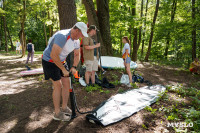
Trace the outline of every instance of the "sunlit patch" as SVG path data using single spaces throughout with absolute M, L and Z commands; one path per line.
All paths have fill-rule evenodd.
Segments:
M 165 79 L 160 77 L 159 78 L 160 81 L 165 81 Z
M 162 126 L 157 126 L 156 128 L 155 126 L 154 133 L 169 133 L 169 130 L 165 129 L 167 128 Z
M 32 80 L 34 79 L 27 81 L 22 80 L 24 79 L 19 79 L 17 80 L 5 81 L 5 80 L 0 82 L 0 87 L 1 85 L 0 91 L 0 95 L 9 94 L 16 94 L 22 92 L 26 90 L 26 87 L 24 86 L 31 85 L 32 85 L 39 82 L 40 81 Z
M 190 102 L 185 98 L 181 97 L 180 96 L 176 94 L 168 93 L 169 98 L 177 102 L 181 102 L 188 103 Z
M 170 85 L 171 83 L 172 86 L 176 86 L 180 84 L 181 83 L 179 83 L 172 81 L 168 81 Z M 183 83 L 181 84 L 184 86 L 187 84 Z
M 144 68 L 146 67 L 142 64 L 138 64 L 138 68 Z
M 25 127 L 26 132 L 31 132 L 39 128 L 44 128 L 49 125 L 49 124 L 52 120 L 52 113 L 49 107 L 45 107 L 40 110 L 36 110 L 36 108 L 29 117 L 30 118 L 30 122 L 27 123 Z
M 142 125 L 144 121 L 143 122 L 143 117 L 139 111 L 134 117 L 130 117 L 130 122 L 133 123 L 137 124 L 138 125 Z
M 14 119 L 8 120 L 0 124 L 0 133 L 6 133 L 13 129 L 17 123 L 18 121 L 18 119 L 16 118 L 12 118 Z

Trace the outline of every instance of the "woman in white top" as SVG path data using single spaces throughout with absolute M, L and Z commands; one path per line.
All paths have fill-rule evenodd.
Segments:
M 126 86 L 131 87 L 132 80 L 132 76 L 130 68 L 130 64 L 131 60 L 130 55 L 130 49 L 129 40 L 127 36 L 125 36 L 122 38 L 122 42 L 126 45 L 124 45 L 122 53 L 122 57 L 124 61 L 124 65 L 127 73 L 129 77 L 129 84 Z

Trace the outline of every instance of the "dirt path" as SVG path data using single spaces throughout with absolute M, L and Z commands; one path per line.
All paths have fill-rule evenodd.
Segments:
M 101 133 L 122 133 L 137 132 L 141 133 L 148 132 L 166 132 L 164 131 L 174 132 L 171 128 L 166 127 L 167 121 L 161 111 L 155 115 L 143 110 L 140 111 L 134 115 L 120 122 L 107 127 L 91 124 L 85 120 L 85 115 L 80 115 L 72 121 L 68 122 L 57 122 L 52 119 L 53 114 L 52 93 L 52 89 L 50 81 L 43 81 L 43 75 L 24 77 L 20 77 L 19 72 L 26 69 L 24 63 L 27 58 L 21 58 L 18 56 L 0 55 L 0 133 L 11 132 L 15 132 L 19 133 L 28 132 L 45 132 L 49 133 L 54 132 L 86 133 L 92 133 L 96 132 Z M 195 84 L 199 82 L 200 76 L 192 75 L 189 72 L 170 67 L 153 65 L 149 63 L 139 63 L 139 66 L 137 70 L 146 80 L 150 80 L 153 84 L 174 85 L 178 83 L 186 86 L 200 88 L 199 84 Z M 119 89 L 127 90 L 128 89 L 120 85 L 113 89 L 109 89 L 108 93 L 96 91 L 89 93 L 84 90 L 79 84 L 73 84 L 76 89 L 77 99 L 81 111 L 91 110 L 98 106 L 102 101 L 106 100 L 111 96 L 118 93 Z M 111 81 L 120 79 L 121 73 L 115 70 L 108 70 L 105 76 Z M 35 55 L 35 61 L 31 68 L 37 68 L 41 67 L 40 55 Z M 157 107 L 162 106 L 154 104 L 153 107 Z M 139 86 L 144 86 L 144 84 L 139 84 Z M 164 101 L 160 101 L 164 103 Z

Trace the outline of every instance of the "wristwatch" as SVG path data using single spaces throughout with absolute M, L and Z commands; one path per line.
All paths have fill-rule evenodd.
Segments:
M 76 69 L 78 67 L 75 66 L 71 66 L 74 67 Z

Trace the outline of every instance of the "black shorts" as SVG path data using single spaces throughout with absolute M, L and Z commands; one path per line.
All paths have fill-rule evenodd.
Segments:
M 45 79 L 46 80 L 47 80 L 51 78 L 53 81 L 56 81 L 61 79 L 61 77 L 64 77 L 61 69 L 54 63 L 49 62 L 42 59 L 42 63 Z M 66 62 L 65 64 L 63 64 L 67 71 L 69 71 L 69 68 Z

